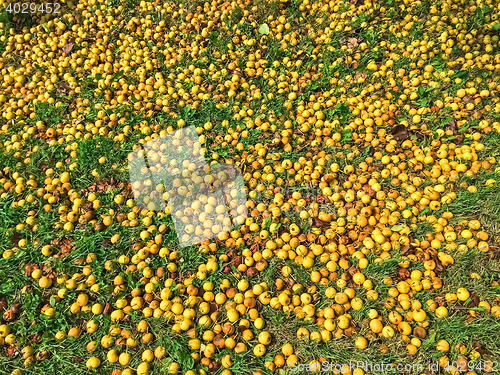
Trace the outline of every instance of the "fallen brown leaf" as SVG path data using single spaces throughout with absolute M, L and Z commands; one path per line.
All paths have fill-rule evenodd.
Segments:
M 1 297 L 0 300 L 0 313 L 3 313 L 6 309 L 7 311 L 7 306 L 8 308 L 6 297 Z
M 110 309 L 111 307 L 109 303 L 106 303 L 106 304 L 103 310 L 103 315 L 108 315 L 110 313 Z
M 435 263 L 436 264 L 435 271 L 437 273 L 441 272 L 445 269 L 444 268 L 441 261 L 439 260 L 436 249 L 430 248 L 426 250 L 427 251 L 431 257 L 431 258 Z
M 362 72 L 358 71 L 354 76 L 354 80 L 358 80 L 360 78 L 366 78 L 368 77 L 367 74 L 366 74 Z
M 472 292 L 471 294 L 471 298 L 472 302 L 470 306 L 471 307 L 475 307 L 479 305 L 480 300 L 476 293 Z
M 329 202 L 329 200 L 327 196 L 320 194 L 316 197 L 316 202 L 320 204 L 330 203 Z
M 464 97 L 463 96 L 462 101 L 467 104 L 471 103 L 474 104 L 475 102 L 475 101 L 474 97 L 473 97 L 469 95 L 468 95 Z
M 30 338 L 30 342 L 32 342 L 30 343 L 37 342 L 41 336 L 41 333 L 38 333 L 34 335 Z
M 32 273 L 34 270 L 39 268 L 40 267 L 36 264 L 34 263 L 30 263 L 32 264 L 28 264 L 25 268 L 26 274 L 27 277 L 31 277 Z
M 401 268 L 399 271 L 399 275 L 402 279 L 406 279 L 410 277 L 410 273 L 408 269 L 404 268 Z
M 451 129 L 454 135 L 458 135 L 458 131 L 457 124 L 455 119 L 453 119 L 445 126 Z
M 359 44 L 357 38 L 348 38 L 347 41 L 347 47 L 350 48 L 356 48 Z
M 68 43 L 62 47 L 62 51 L 67 55 L 70 53 L 73 48 L 74 44 L 72 43 Z
M 405 140 L 408 139 L 409 135 L 407 128 L 403 125 L 397 125 L 391 129 L 391 133 L 396 141 L 400 142 Z
M 318 228 L 328 228 L 330 227 L 330 223 L 326 221 L 313 217 L 313 221 L 312 226 Z
M 19 241 L 20 241 L 21 237 L 19 233 L 16 233 L 11 236 L 10 240 L 12 244 L 17 246 Z
M 350 267 L 348 271 L 351 276 L 352 276 L 357 273 L 361 272 L 360 271 L 359 269 L 355 267 Z

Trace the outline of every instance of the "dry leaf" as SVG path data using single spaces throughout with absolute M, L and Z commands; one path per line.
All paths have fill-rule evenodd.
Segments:
M 475 307 L 478 306 L 480 301 L 476 293 L 472 292 L 471 294 L 471 298 L 472 302 L 471 307 Z
M 357 38 L 348 38 L 347 40 L 347 44 L 348 48 L 355 48 L 359 45 L 358 42 Z
M 319 218 L 313 218 L 312 222 L 313 220 L 312 226 L 318 228 L 328 228 L 330 227 L 330 223 L 326 221 L 318 219 Z
M 62 47 L 62 51 L 67 55 L 70 53 L 74 45 L 73 43 L 68 43 Z
M 348 271 L 351 276 L 355 275 L 355 274 L 360 272 L 360 270 L 358 268 L 354 267 L 350 267 Z
M 456 135 L 458 134 L 458 130 L 456 120 L 454 119 L 452 119 L 446 126 L 450 128 L 453 132 L 454 135 Z
M 475 100 L 473 96 L 468 95 L 464 97 L 463 97 L 462 101 L 467 104 L 471 103 L 474 104 L 475 102 Z
M 358 80 L 360 78 L 366 78 L 368 77 L 367 74 L 358 71 L 354 76 L 354 80 Z
M 107 315 L 111 312 L 109 312 L 111 307 L 109 303 L 106 303 L 106 304 L 103 311 L 103 315 Z
M 19 241 L 20 241 L 21 237 L 22 236 L 18 233 L 14 233 L 10 238 L 12 244 L 16 246 L 17 246 Z
M 400 268 L 399 273 L 400 278 L 405 279 L 409 278 L 410 277 L 410 273 L 408 269 L 404 268 Z
M 56 90 L 59 95 L 64 95 L 64 96 L 68 95 L 68 94 L 71 89 L 68 83 L 63 81 L 63 82 L 60 83 Z
M 397 125 L 391 129 L 391 133 L 396 141 L 403 141 L 407 139 L 408 139 L 409 135 L 407 128 L 403 125 Z
M 437 252 L 435 249 L 431 248 L 429 248 L 428 251 L 429 254 L 436 265 L 435 270 L 436 273 L 439 273 L 444 270 L 442 263 L 438 257 Z
M 8 305 L 7 302 L 6 297 L 1 297 L 0 300 L 0 313 L 2 313 L 6 310 L 7 310 Z

